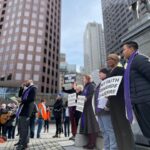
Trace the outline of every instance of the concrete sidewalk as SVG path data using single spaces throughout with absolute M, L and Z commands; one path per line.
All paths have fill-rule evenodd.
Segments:
M 64 136 L 62 133 L 61 138 L 52 138 L 52 137 L 55 133 L 55 126 L 52 124 L 50 124 L 50 126 L 49 133 L 43 133 L 43 131 L 42 129 L 41 137 L 40 139 L 34 138 L 36 139 L 30 139 L 29 147 L 28 150 L 83 150 L 83 148 L 81 147 L 75 147 L 74 145 L 74 141 L 69 140 L 69 138 L 64 137 Z M 0 150 L 15 150 L 14 144 L 17 143 L 18 139 L 18 137 L 17 137 L 13 140 L 9 140 L 3 144 L 0 144 Z

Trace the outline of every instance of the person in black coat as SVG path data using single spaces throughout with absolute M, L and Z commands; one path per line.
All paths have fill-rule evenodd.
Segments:
M 17 150 L 23 150 L 27 148 L 27 144 L 29 143 L 29 130 L 30 118 L 34 107 L 34 103 L 36 96 L 36 88 L 33 84 L 33 81 L 31 80 L 27 80 L 26 82 L 25 80 L 25 84 L 24 82 L 21 88 L 20 87 L 19 95 L 21 98 L 21 103 L 16 114 L 19 119 L 18 121 L 19 135 L 19 139 L 18 143 L 15 144 L 16 147 L 17 145 Z
M 71 140 L 75 140 L 75 136 L 77 131 L 77 127 L 75 115 L 76 111 L 76 106 L 71 106 L 73 107 L 69 107 L 69 113 L 70 117 L 71 127 L 72 137 L 68 139 Z M 77 93 L 76 92 L 76 83 L 72 83 L 72 88 L 68 90 L 66 90 L 63 86 L 62 88 L 62 92 L 69 94 Z
M 83 146 L 83 148 L 88 149 L 94 149 L 96 145 L 96 140 L 97 134 L 99 131 L 99 126 L 95 116 L 94 111 L 92 105 L 92 101 L 94 93 L 95 87 L 95 86 L 91 81 L 91 76 L 87 75 L 86 74 L 83 78 L 84 84 L 85 85 L 83 90 L 83 94 L 81 95 L 85 96 L 85 102 L 83 112 L 81 118 L 80 133 L 82 133 L 88 137 L 88 142 L 87 144 Z
M 61 132 L 62 128 L 61 120 L 62 118 L 63 105 L 62 96 L 63 95 L 59 94 L 56 99 L 56 101 L 53 107 L 53 112 L 54 116 L 56 123 L 55 121 L 56 125 L 56 133 L 53 137 L 53 138 L 60 137 Z
M 126 77 L 126 81 L 124 82 L 129 82 L 129 87 L 125 88 L 126 92 L 128 92 L 128 89 L 130 95 L 129 99 L 132 104 L 136 118 L 143 133 L 145 137 L 150 138 L 150 115 L 149 117 L 150 111 L 150 58 L 147 57 L 138 53 L 138 45 L 136 42 L 130 41 L 123 44 L 123 53 L 124 57 L 128 60 L 128 64 L 127 67 L 126 72 L 129 71 L 128 77 L 127 75 Z
M 130 124 L 126 117 L 125 107 L 124 92 L 123 79 L 120 85 L 116 96 L 112 96 L 108 97 L 109 101 L 108 105 L 106 106 L 110 108 L 110 112 L 112 123 L 114 130 L 118 147 L 118 150 L 134 150 L 135 147 L 134 142 L 133 135 Z M 119 59 L 118 55 L 114 54 L 110 54 L 107 59 L 107 62 L 108 66 L 111 70 L 109 77 L 119 76 L 123 76 L 124 74 L 124 68 L 122 67 L 118 67 Z

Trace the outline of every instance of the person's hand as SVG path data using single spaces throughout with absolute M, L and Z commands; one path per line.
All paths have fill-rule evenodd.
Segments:
M 105 106 L 104 110 L 106 111 L 110 111 L 110 109 L 109 108 Z

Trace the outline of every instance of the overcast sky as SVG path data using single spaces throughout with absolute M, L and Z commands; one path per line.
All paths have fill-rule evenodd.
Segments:
M 99 23 L 102 23 L 102 17 L 101 4 L 101 0 L 62 0 L 62 15 L 61 38 L 61 52 L 62 52 L 66 53 L 67 57 L 67 62 L 71 64 L 76 64 L 79 68 L 79 66 L 83 66 L 83 34 L 87 23 L 95 21 Z

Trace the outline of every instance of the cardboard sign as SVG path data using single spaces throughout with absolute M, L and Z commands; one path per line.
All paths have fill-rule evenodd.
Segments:
M 76 106 L 76 100 L 77 96 L 76 98 L 76 93 L 72 93 L 74 94 L 69 94 L 68 97 L 68 107 L 71 107 Z
M 66 84 L 70 83 L 74 83 L 76 80 L 76 74 L 68 74 L 64 76 L 64 83 Z
M 117 95 L 118 90 L 121 83 L 123 77 L 121 76 L 114 76 L 116 77 L 112 77 L 108 78 L 101 82 L 101 85 L 99 93 L 99 97 L 104 97 L 113 96 Z
M 77 110 L 81 112 L 83 112 L 85 100 L 86 99 L 85 96 L 78 96 L 77 101 L 76 110 Z

